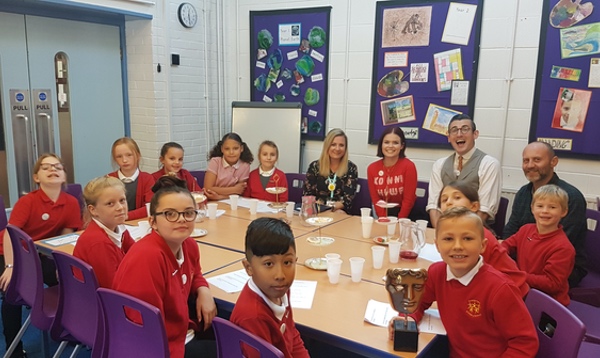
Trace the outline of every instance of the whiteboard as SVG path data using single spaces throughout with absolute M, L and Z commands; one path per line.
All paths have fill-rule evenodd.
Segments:
M 232 102 L 232 130 L 241 136 L 242 140 L 248 145 L 254 156 L 253 169 L 259 166 L 258 149 L 259 145 L 265 140 L 270 140 L 276 143 L 280 152 L 276 167 L 286 173 L 300 173 L 301 167 L 301 103 L 275 102 L 268 103 L 264 102 Z

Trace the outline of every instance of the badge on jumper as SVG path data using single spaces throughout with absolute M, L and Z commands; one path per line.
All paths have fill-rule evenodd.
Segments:
M 47 213 L 43 213 L 41 217 L 43 221 L 44 220 L 45 221 L 49 219 L 50 217 L 51 216 Z
M 334 191 L 336 187 L 335 183 L 330 183 L 328 186 L 328 190 L 330 191 Z
M 187 283 L 187 276 L 188 275 L 184 274 L 182 276 L 182 281 L 184 285 Z
M 380 170 L 378 174 L 380 175 L 378 176 L 383 176 L 384 174 L 383 170 Z
M 283 323 L 280 328 L 281 333 L 284 334 L 286 329 L 286 327 L 285 323 Z

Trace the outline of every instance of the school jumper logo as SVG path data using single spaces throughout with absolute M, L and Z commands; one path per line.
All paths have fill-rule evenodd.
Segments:
M 467 304 L 467 314 L 473 317 L 477 317 L 481 316 L 481 303 L 477 300 L 469 300 Z

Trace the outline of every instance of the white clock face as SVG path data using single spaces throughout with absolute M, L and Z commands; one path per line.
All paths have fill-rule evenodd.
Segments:
M 198 15 L 196 9 L 192 4 L 188 3 L 182 3 L 178 9 L 178 15 L 180 23 L 184 26 L 188 28 L 193 28 L 196 24 L 198 19 Z

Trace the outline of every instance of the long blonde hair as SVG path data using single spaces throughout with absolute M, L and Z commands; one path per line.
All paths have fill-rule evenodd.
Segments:
M 338 177 L 342 177 L 347 173 L 348 169 L 348 139 L 346 135 L 343 130 L 338 128 L 335 128 L 329 131 L 323 143 L 323 147 L 321 155 L 319 161 L 319 173 L 321 176 L 328 177 L 330 174 L 330 167 L 331 169 L 330 158 L 328 152 L 331 145 L 336 137 L 343 136 L 345 140 L 346 144 L 344 156 L 341 159 L 340 164 L 335 172 Z

